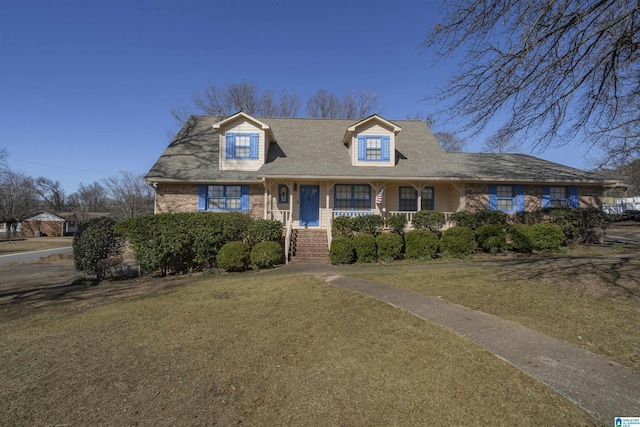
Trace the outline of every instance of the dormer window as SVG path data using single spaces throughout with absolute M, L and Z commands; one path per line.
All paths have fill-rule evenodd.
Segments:
M 259 151 L 259 133 L 238 133 L 228 132 L 226 135 L 226 159 L 258 159 Z
M 358 161 L 369 161 L 373 162 L 378 161 L 390 161 L 390 137 L 382 135 L 360 135 L 358 138 Z

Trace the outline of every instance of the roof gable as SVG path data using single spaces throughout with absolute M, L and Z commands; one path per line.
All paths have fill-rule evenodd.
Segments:
M 241 111 L 236 113 L 213 124 L 212 126 L 214 130 L 218 131 L 222 128 L 236 121 L 241 120 L 245 120 L 250 122 L 262 130 L 273 140 L 275 139 L 273 134 L 269 125 Z
M 401 127 L 381 117 L 376 114 L 374 114 L 348 127 L 342 141 L 344 145 L 348 145 L 350 142 L 352 137 L 359 129 L 376 123 L 396 135 L 401 131 Z

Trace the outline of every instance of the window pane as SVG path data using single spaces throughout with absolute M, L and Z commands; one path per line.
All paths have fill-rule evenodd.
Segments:
M 235 140 L 235 151 L 234 153 L 236 158 L 244 158 L 250 156 L 250 135 L 236 135 Z
M 350 200 L 340 199 L 336 199 L 335 205 L 335 209 L 338 210 L 350 210 L 350 206 L 351 202 Z
M 208 189 L 208 194 L 209 198 L 225 197 L 224 196 L 224 186 L 220 186 L 214 185 L 216 186 L 209 186 Z
M 222 198 L 213 198 L 208 200 L 208 209 L 224 209 L 224 199 Z
M 226 197 L 240 197 L 241 195 L 241 186 L 226 186 Z
M 357 186 L 353 186 L 353 189 L 354 199 L 361 200 L 369 200 L 370 192 L 369 186 L 359 185 L 355 185 Z
M 417 193 L 414 188 L 406 187 L 400 187 L 400 204 L 399 209 L 402 211 L 417 211 Z
M 512 199 L 498 199 L 498 202 L 497 209 L 501 211 L 509 211 L 513 210 L 513 203 Z
M 240 209 L 241 205 L 241 199 L 239 198 L 227 198 L 226 201 L 226 208 L 229 209 Z
M 381 160 L 381 138 L 377 137 L 366 137 L 366 160 Z
M 351 186 L 343 185 L 336 185 L 336 190 L 335 188 L 336 194 L 336 199 L 351 199 Z
M 512 186 L 497 186 L 497 196 L 499 199 L 502 198 L 511 198 L 513 197 L 513 193 Z
M 425 188 L 422 190 L 421 199 L 421 209 L 424 210 L 430 210 L 434 209 L 434 189 L 432 188 Z

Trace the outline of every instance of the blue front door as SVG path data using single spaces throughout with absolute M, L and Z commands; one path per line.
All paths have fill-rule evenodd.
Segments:
M 300 185 L 300 219 L 299 221 L 301 226 L 319 226 L 319 203 L 320 197 L 319 186 L 315 185 Z

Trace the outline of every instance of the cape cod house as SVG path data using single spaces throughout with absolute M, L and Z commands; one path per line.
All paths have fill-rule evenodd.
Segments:
M 493 209 L 511 213 L 548 206 L 599 207 L 604 186 L 610 184 L 603 176 L 522 154 L 445 153 L 426 124 L 419 120 L 388 120 L 377 115 L 362 119 L 256 118 L 240 112 L 228 117 L 192 116 L 146 175 L 145 180 L 156 188 L 155 213 L 199 211 L 242 211 L 256 218 L 281 220 L 289 229 L 314 229 L 330 231 L 332 218 L 343 215 L 406 215 L 410 223 L 413 213 L 423 209 L 434 209 L 448 214 L 463 210 Z

